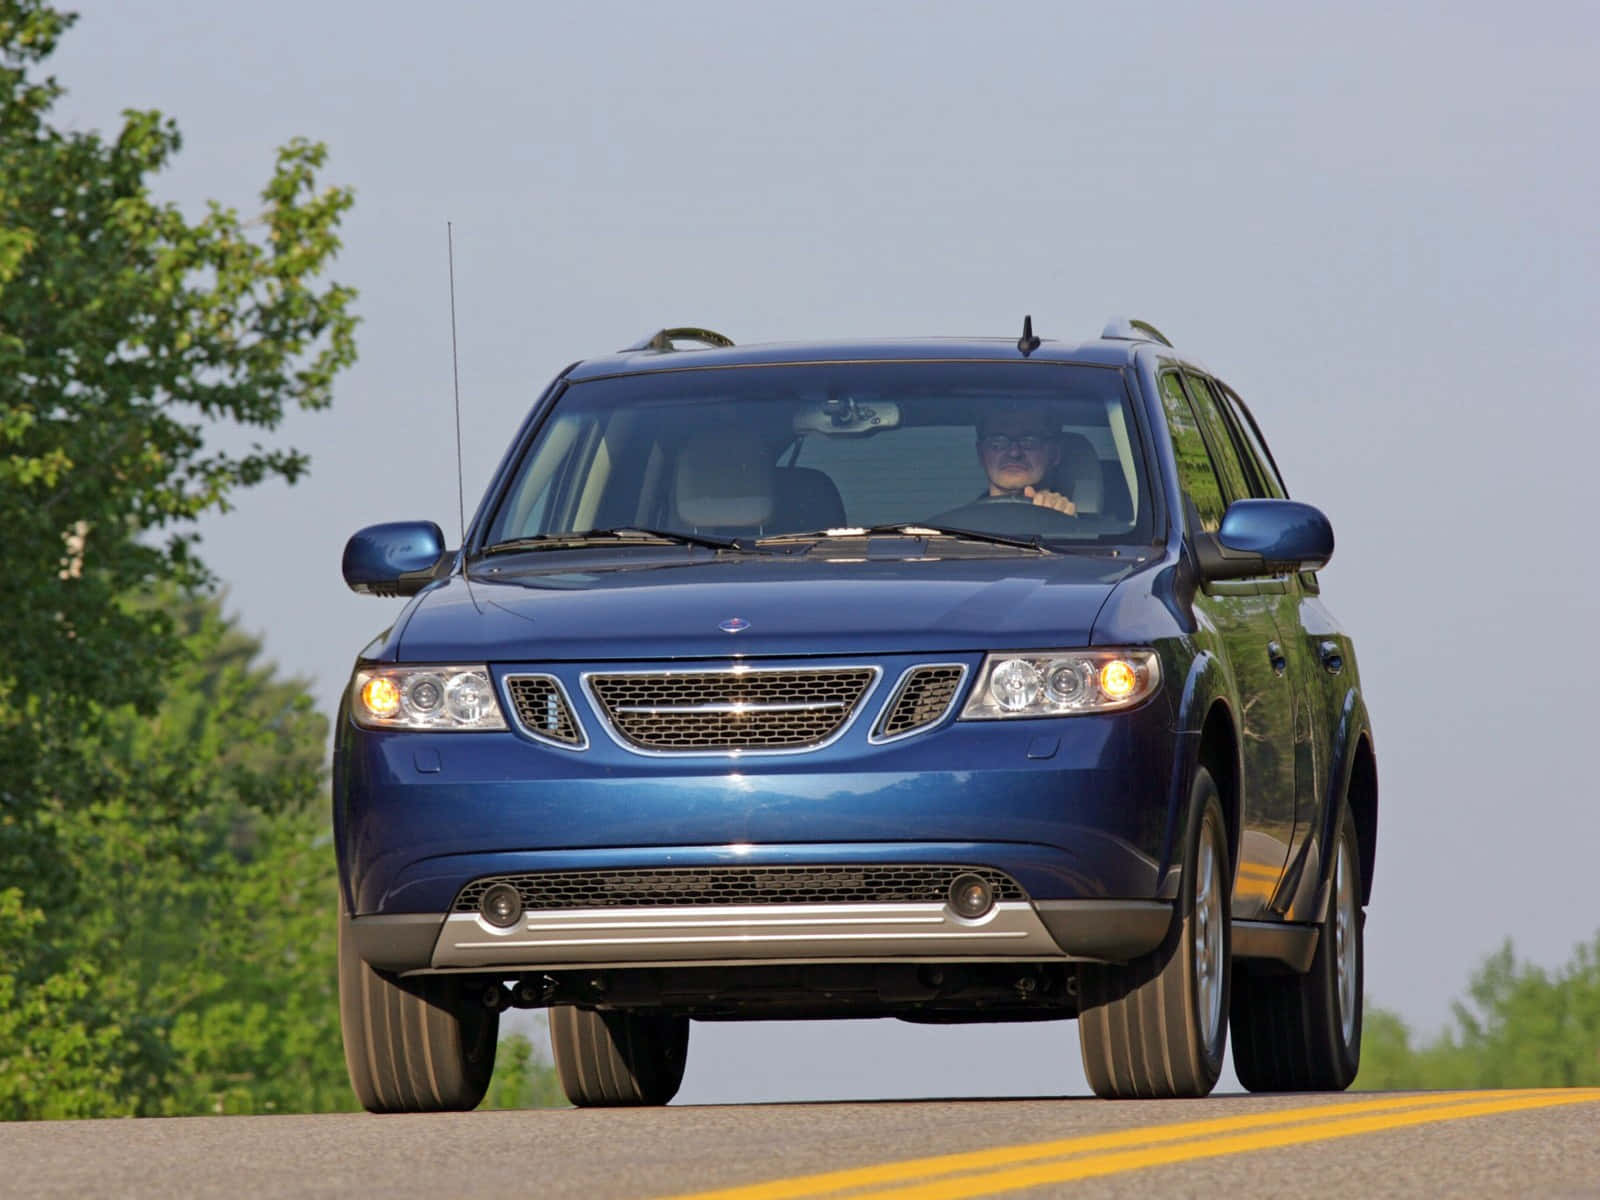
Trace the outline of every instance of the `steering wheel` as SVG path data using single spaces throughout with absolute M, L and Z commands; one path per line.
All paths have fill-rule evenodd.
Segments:
M 1058 536 L 1075 530 L 1075 518 L 1047 506 L 1033 504 L 1031 498 L 1020 495 L 985 496 L 974 498 L 963 505 L 931 517 L 930 524 L 978 530 L 1011 536 L 1030 537 L 1035 535 Z
M 1013 492 L 996 495 L 988 494 L 979 497 L 970 503 L 980 505 L 1003 504 L 1023 504 L 1031 506 L 1035 504 L 1034 498 L 1025 495 L 1019 492 Z

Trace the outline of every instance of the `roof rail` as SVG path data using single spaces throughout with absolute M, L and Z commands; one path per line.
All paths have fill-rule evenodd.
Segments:
M 1154 341 L 1169 347 L 1173 345 L 1170 340 L 1151 324 L 1142 320 L 1114 317 L 1106 325 L 1101 335 L 1103 339 L 1141 341 Z
M 676 350 L 675 341 L 694 341 L 713 348 L 729 348 L 734 346 L 734 341 L 718 332 L 696 327 L 670 327 L 662 329 L 634 344 L 625 347 L 622 352 L 629 352 L 653 350 L 665 352 Z

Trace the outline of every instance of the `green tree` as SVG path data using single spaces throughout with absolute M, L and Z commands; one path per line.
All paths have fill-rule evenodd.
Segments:
M 52 751 L 45 764 L 57 785 L 37 809 L 38 825 L 57 862 L 35 908 L 25 908 L 16 890 L 0 897 L 0 1118 L 330 1111 L 355 1107 L 342 1055 L 336 981 L 336 871 L 328 825 L 324 757 L 328 729 L 301 680 L 283 679 L 261 657 L 261 644 L 222 616 L 218 600 L 167 593 L 162 601 L 182 639 L 185 656 L 167 681 L 166 699 L 149 715 L 128 704 L 106 711 L 90 732 Z M 503 1042 L 488 1106 L 517 1109 L 563 1103 L 552 1069 L 521 1035 Z
M 203 605 L 172 600 L 206 584 L 192 519 L 225 508 L 238 489 L 304 472 L 306 455 L 265 441 L 289 409 L 327 406 L 335 374 L 354 359 L 352 291 L 319 281 L 338 248 L 336 232 L 352 194 L 317 183 L 324 147 L 298 140 L 282 148 L 254 213 L 212 204 L 193 219 L 154 195 L 150 183 L 181 149 L 177 126 L 157 112 L 127 111 L 113 134 L 57 128 L 50 118 L 63 88 L 40 70 L 74 19 L 43 0 L 0 0 L 0 604 L 8 615 L 0 673 L 0 1115 L 49 1115 L 346 1102 L 328 1059 L 331 872 L 318 780 L 325 738 L 300 685 L 276 681 Z
M 1518 960 L 1509 941 L 1485 959 L 1471 977 L 1465 998 L 1454 1005 L 1452 1023 L 1432 1040 L 1417 1046 L 1401 1018 L 1382 1009 L 1369 1009 L 1363 1041 L 1362 1067 L 1353 1086 L 1370 1090 L 1600 1086 L 1600 932 L 1590 943 L 1577 945 L 1569 962 L 1554 973 Z
M 336 229 L 352 193 L 316 183 L 326 152 L 319 144 L 295 140 L 280 150 L 257 212 L 246 217 L 213 201 L 196 221 L 154 196 L 149 184 L 181 148 L 176 124 L 154 111 L 127 111 L 116 134 L 58 129 L 49 122 L 62 85 L 35 74 L 74 19 L 41 0 L 0 0 L 0 528 L 5 530 L 0 605 L 7 613 L 7 652 L 0 660 L 0 702 L 31 717 L 0 728 L 11 735 L 0 750 L 0 785 L 22 767 L 41 737 L 90 721 L 114 680 L 115 699 L 151 709 L 161 696 L 162 666 L 176 655 L 179 636 L 162 608 L 125 602 L 151 582 L 202 583 L 206 572 L 194 553 L 193 517 L 226 508 L 233 492 L 276 476 L 293 482 L 308 465 L 300 451 L 254 443 L 242 451 L 218 449 L 207 435 L 223 428 L 271 432 L 291 405 L 316 410 L 329 404 L 334 375 L 354 359 L 352 291 L 336 284 L 314 285 L 338 249 Z
M 126 705 L 106 711 L 91 733 L 54 750 L 47 761 L 58 787 L 40 806 L 40 825 L 71 872 L 55 872 L 47 902 L 30 911 L 11 898 L 0 922 L 12 935 L 0 964 L 0 1117 L 326 1110 L 352 1106 L 338 1031 L 335 962 L 336 876 L 328 832 L 322 759 L 328 729 L 301 681 L 285 681 L 259 659 L 260 643 L 221 618 L 216 600 L 173 598 L 167 604 L 189 655 L 170 680 L 166 699 L 152 715 Z
M 553 1066 L 537 1053 L 530 1038 L 518 1032 L 501 1037 L 497 1052 L 495 1071 L 481 1108 L 487 1109 L 514 1109 L 564 1107 L 569 1104 L 562 1091 Z

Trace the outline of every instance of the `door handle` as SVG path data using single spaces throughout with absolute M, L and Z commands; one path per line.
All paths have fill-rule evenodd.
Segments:
M 1287 662 L 1282 647 L 1277 641 L 1268 643 L 1267 650 L 1272 669 L 1280 676 L 1286 672 Z
M 1329 673 L 1336 675 L 1342 671 L 1344 660 L 1340 646 L 1335 641 L 1325 641 L 1320 644 L 1319 648 L 1322 664 Z

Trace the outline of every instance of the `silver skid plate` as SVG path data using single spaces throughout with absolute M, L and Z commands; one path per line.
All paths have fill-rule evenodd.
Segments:
M 1045 959 L 1065 957 L 1027 902 L 1003 902 L 980 920 L 959 919 L 944 905 L 934 903 L 611 908 L 530 912 L 513 929 L 496 929 L 475 914 L 457 913 L 445 920 L 431 963 L 435 970 L 487 968 L 526 969 L 585 966 L 851 961 L 862 959 Z

